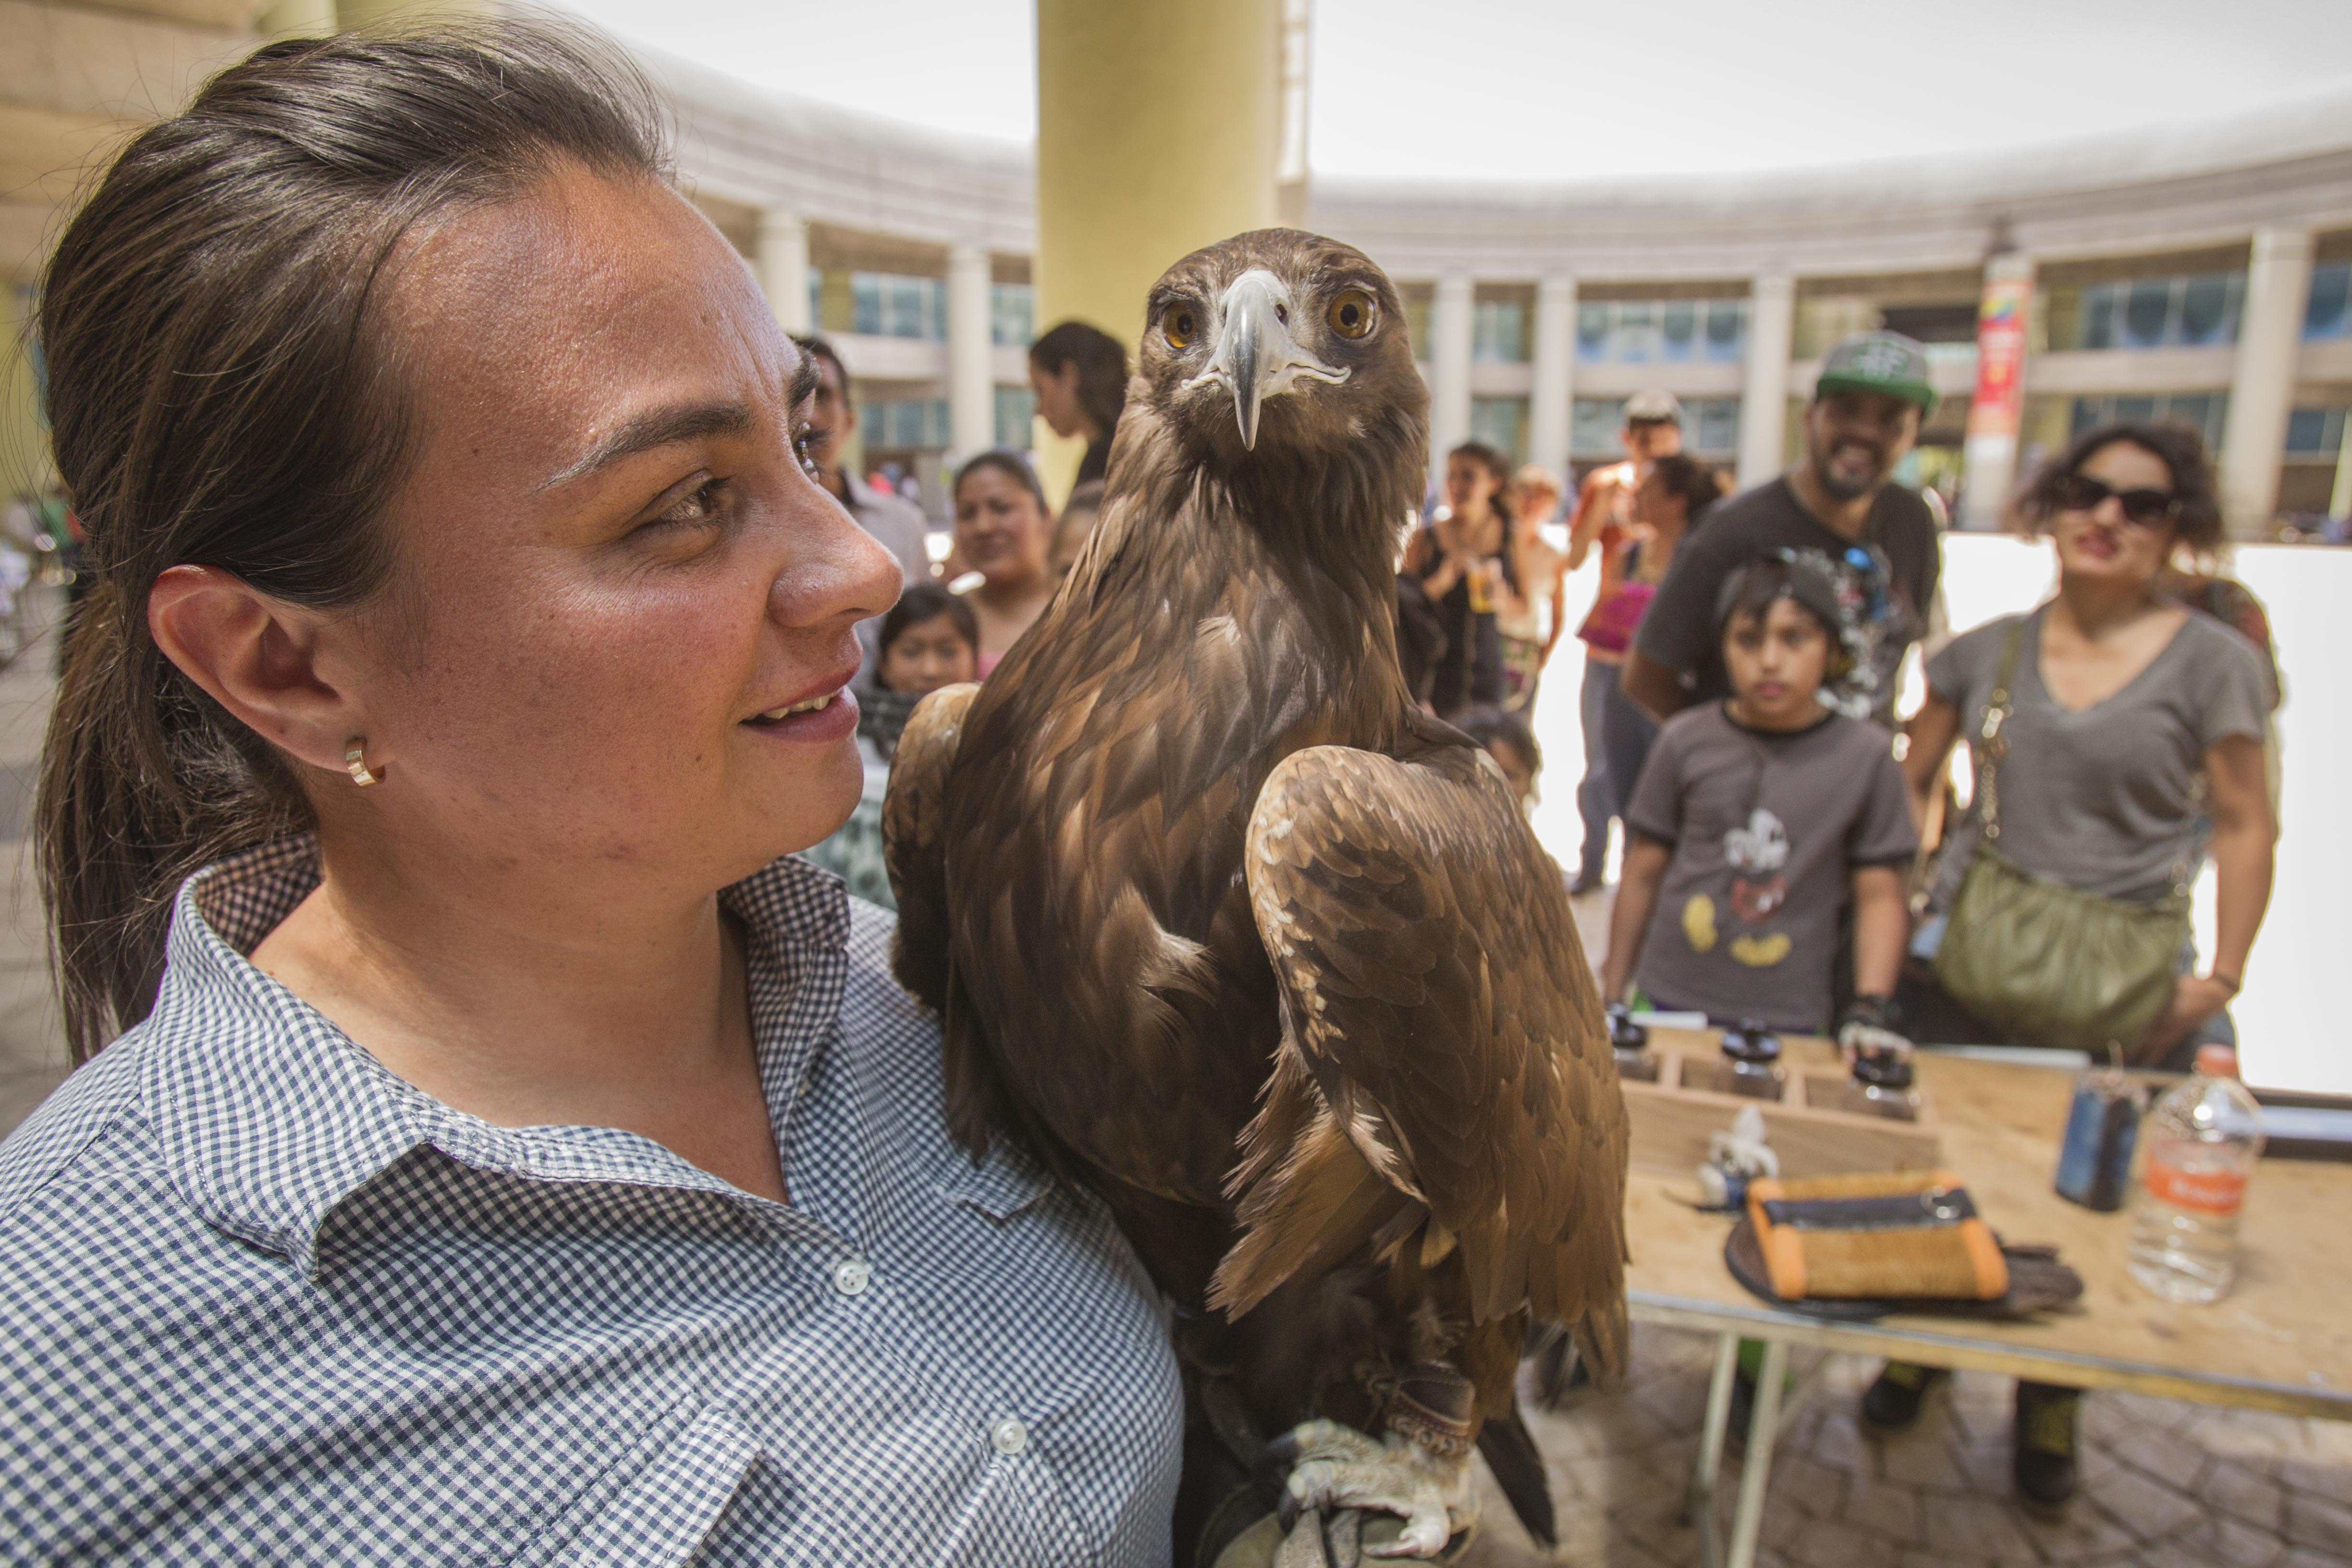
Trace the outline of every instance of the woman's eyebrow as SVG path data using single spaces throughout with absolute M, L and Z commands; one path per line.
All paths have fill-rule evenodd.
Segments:
M 670 445 L 714 436 L 740 436 L 751 430 L 754 419 L 749 405 L 735 402 L 710 402 L 656 408 L 633 417 L 579 459 L 535 487 L 541 492 L 574 480 L 624 458 Z

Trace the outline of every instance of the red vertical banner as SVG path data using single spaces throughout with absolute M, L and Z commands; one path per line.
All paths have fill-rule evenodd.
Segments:
M 2000 437 L 2014 439 L 2020 427 L 2027 327 L 2035 271 L 2032 259 L 2021 252 L 2004 252 L 1990 258 L 1986 268 L 1979 317 L 1976 383 L 1967 425 L 1967 437 Z
M 1963 527 L 1987 531 L 2000 526 L 2002 508 L 2016 477 L 2027 330 L 2034 281 L 2034 263 L 2025 252 L 2001 251 L 1989 258 L 1985 270 L 1978 322 L 1976 382 L 1966 425 L 1960 514 Z

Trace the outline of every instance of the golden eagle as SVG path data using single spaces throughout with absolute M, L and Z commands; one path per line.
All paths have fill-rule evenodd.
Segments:
M 1497 771 L 1465 736 L 1416 708 L 1400 673 L 1393 635 L 1393 562 L 1424 472 L 1427 404 L 1397 290 L 1362 253 L 1326 238 L 1280 228 L 1244 234 L 1181 259 L 1151 289 L 1139 368 L 1113 445 L 1099 522 L 1055 601 L 986 682 L 934 693 L 900 741 L 885 813 L 902 983 L 943 1016 L 950 1121 L 976 1157 L 1006 1134 L 1104 1199 L 1175 1309 L 1189 1403 L 1179 1552 L 1266 1506 L 1248 1490 L 1263 1435 L 1288 1469 L 1286 1507 L 1371 1508 L 1406 1516 L 1397 1550 L 1430 1556 L 1469 1515 L 1469 1447 L 1482 1446 L 1522 1520 L 1549 1536 L 1542 1468 L 1514 1405 L 1513 1378 L 1528 1321 L 1565 1325 L 1604 1372 L 1622 1361 L 1625 1118 L 1601 1010 L 1561 882 Z

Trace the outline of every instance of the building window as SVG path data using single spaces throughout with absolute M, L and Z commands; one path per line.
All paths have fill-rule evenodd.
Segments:
M 1744 357 L 1748 302 L 1738 299 L 1592 301 L 1579 306 L 1576 357 L 1587 363 L 1737 363 Z
M 866 405 L 861 414 L 861 427 L 866 447 L 890 449 L 944 449 L 950 445 L 949 404 L 945 399 L 876 402 Z
M 2053 310 L 2053 348 L 2095 350 L 2225 345 L 2236 342 L 2245 281 L 2243 272 L 2170 276 L 2088 286 L 2080 291 L 2080 315 L 2063 327 L 2066 313 L 2062 303 Z
M 2319 341 L 2352 336 L 2352 261 L 2314 268 L 2302 336 L 2305 341 Z
M 946 336 L 945 285 L 941 279 L 857 271 L 850 277 L 855 331 L 864 334 L 945 342 Z
M 1684 449 L 1696 457 L 1715 460 L 1728 459 L 1737 450 L 1741 400 L 1738 397 L 1683 399 Z M 1622 457 L 1619 437 L 1623 422 L 1624 399 L 1577 399 L 1573 402 L 1570 437 L 1571 456 L 1580 461 Z
M 1481 363 L 1523 363 L 1527 360 L 1526 313 L 1523 304 L 1517 300 L 1484 300 L 1474 303 L 1473 322 L 1473 360 Z
M 1525 450 L 1528 400 L 1520 397 L 1473 397 L 1471 405 L 1470 437 L 1495 448 L 1515 464 Z
M 1027 452 L 1033 447 L 1035 402 L 1034 388 L 1026 385 L 1013 386 L 998 385 L 993 390 L 993 442 L 998 447 Z
M 1034 340 L 1034 287 L 1027 284 L 999 284 L 991 286 L 992 342 L 1000 346 L 1025 347 Z
M 807 270 L 808 311 L 806 320 L 810 323 L 810 331 L 822 333 L 824 327 L 823 272 L 813 265 Z
M 2184 425 L 2199 433 L 2210 452 L 2218 449 L 2227 416 L 2227 393 L 2213 392 L 2143 395 L 2114 395 L 2074 399 L 2070 435 L 2078 437 L 2101 426 L 2113 423 L 2145 423 L 2161 421 Z
M 2297 407 L 2291 411 L 2285 444 L 2286 456 L 2296 458 L 2335 460 L 2341 451 L 2347 412 L 2345 408 Z

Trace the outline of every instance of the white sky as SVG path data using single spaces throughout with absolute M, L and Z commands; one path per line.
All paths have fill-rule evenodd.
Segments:
M 2343 0 L 1650 0 L 1649 4 L 1507 0 L 1316 0 L 1310 159 L 1318 172 L 1406 177 L 1536 178 L 1780 168 L 2000 146 L 2231 114 L 2352 80 L 2352 4 Z M 614 31 L 765 85 L 952 132 L 1024 141 L 1034 132 L 1034 21 L 1027 0 L 565 0 L 573 9 Z

